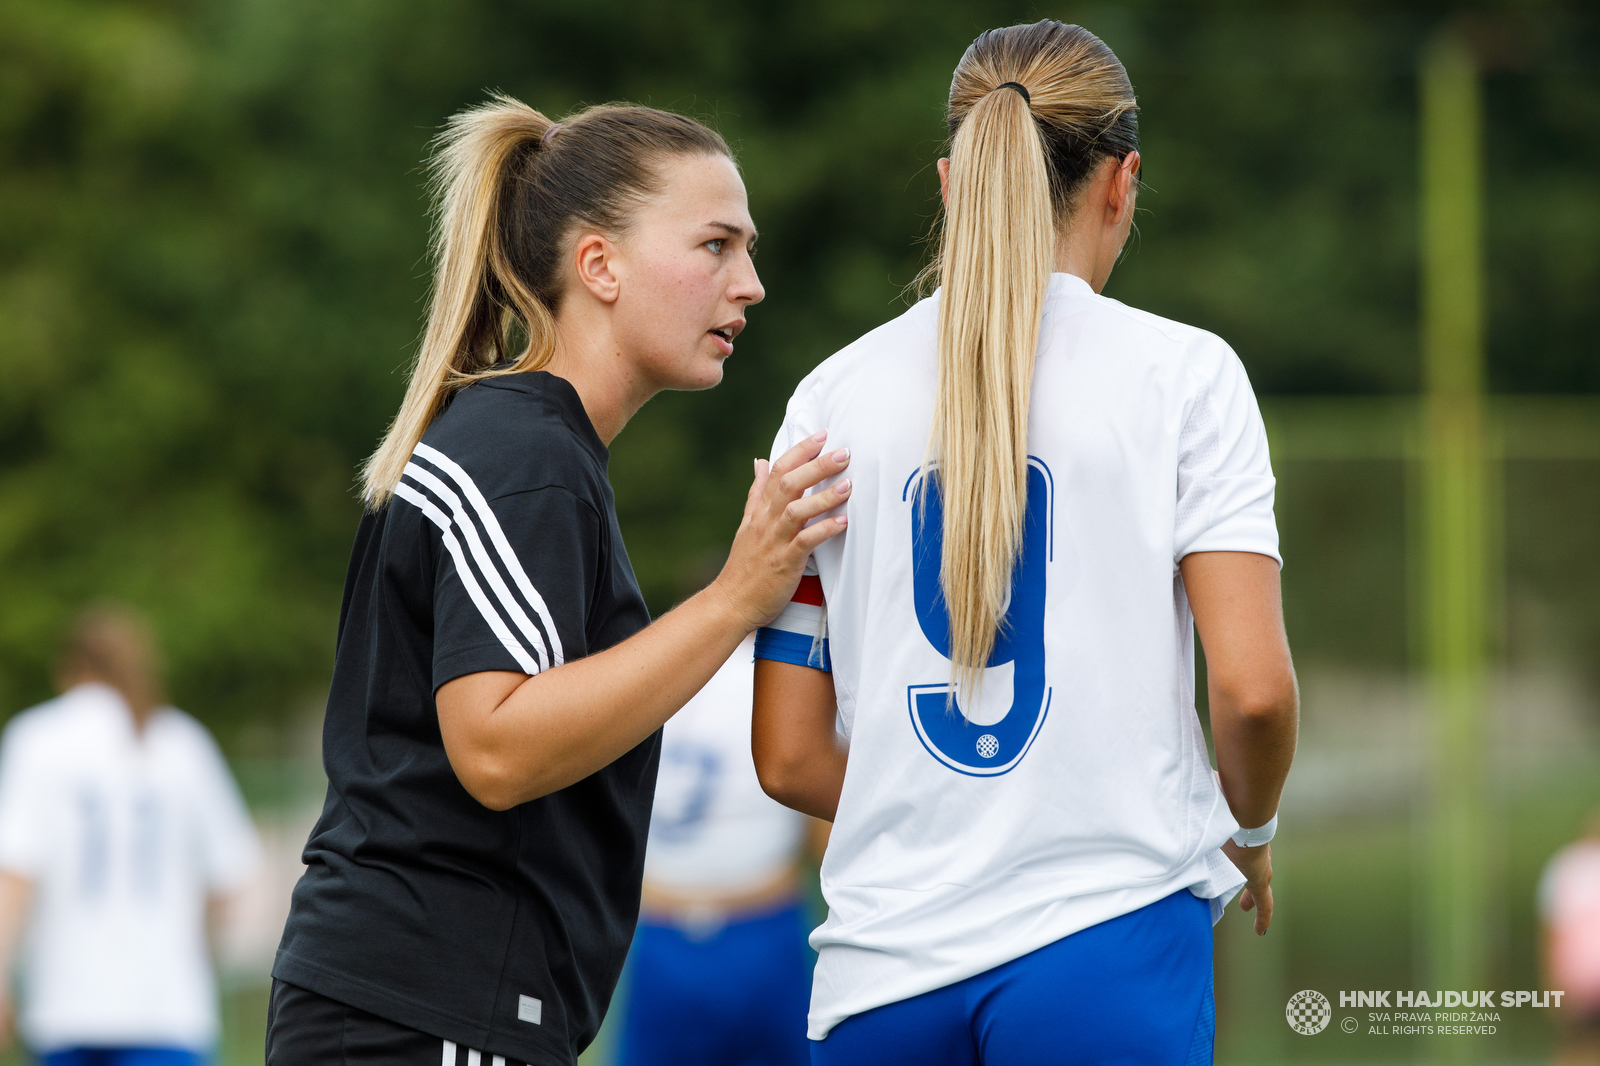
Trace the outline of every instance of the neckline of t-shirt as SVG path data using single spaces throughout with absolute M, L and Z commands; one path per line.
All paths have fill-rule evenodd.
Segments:
M 1063 294 L 1088 295 L 1095 295 L 1094 291 L 1089 282 L 1077 275 L 1067 272 L 1051 272 L 1048 290 L 1049 295 Z
M 1081 295 L 1090 296 L 1097 295 L 1088 281 L 1077 275 L 1067 272 L 1055 271 L 1050 274 L 1047 289 L 1047 297 L 1061 295 Z M 938 286 L 932 294 L 932 298 L 939 298 L 942 292 L 942 286 Z
M 534 370 L 489 378 L 483 383 L 493 386 L 506 387 L 546 396 L 556 403 L 569 427 L 603 464 L 608 462 L 609 450 L 599 437 L 574 386 L 566 379 L 544 370 Z
M 103 681 L 90 680 L 78 683 L 58 697 L 59 705 L 76 708 L 80 712 L 92 714 L 106 721 L 121 741 L 140 746 L 148 742 L 153 729 L 165 730 L 166 723 L 179 713 L 175 707 L 165 704 L 155 707 L 144 721 L 142 729 L 137 727 L 125 698 L 115 687 Z

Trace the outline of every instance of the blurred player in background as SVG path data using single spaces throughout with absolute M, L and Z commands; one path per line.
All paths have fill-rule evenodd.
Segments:
M 1547 988 L 1564 990 L 1562 1009 L 1568 1029 L 1557 1061 L 1566 1066 L 1589 1066 L 1600 1063 L 1600 808 L 1590 813 L 1583 836 L 1551 857 L 1540 880 L 1538 899 L 1542 919 Z
M 24 944 L 21 973 L 25 995 L 20 1027 L 24 1040 L 46 1066 L 195 1066 L 208 1060 L 219 1033 L 216 987 L 208 956 L 207 924 L 255 874 L 260 847 L 244 803 L 214 740 L 200 723 L 165 703 L 153 640 L 143 619 L 125 608 L 99 607 L 81 613 L 71 630 L 56 671 L 60 697 L 21 713 L 7 725 L 0 743 L 0 963 L 8 977 L 19 944 Z M 12 999 L 0 983 L 0 1011 L 9 1037 Z
M 666 725 L 646 857 L 641 916 L 632 951 L 632 975 L 619 1063 L 629 1066 L 805 1066 L 810 1056 L 805 1035 L 811 963 L 804 941 L 809 928 L 799 881 L 799 862 L 808 843 L 817 861 L 826 845 L 827 824 L 789 810 L 765 795 L 757 778 L 750 748 L 754 636 L 747 638 L 708 684 Z

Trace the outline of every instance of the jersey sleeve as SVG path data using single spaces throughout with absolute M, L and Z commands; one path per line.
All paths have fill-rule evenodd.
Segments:
M 808 561 L 806 574 L 802 578 L 793 598 L 773 621 L 758 631 L 755 646 L 755 658 L 794 664 L 831 672 L 831 659 L 828 645 L 826 611 L 820 580 L 816 574 L 814 561 Z
M 438 451 L 421 444 L 396 491 L 397 501 L 418 509 L 440 542 L 434 576 L 434 628 L 433 689 L 466 674 L 493 670 L 535 674 L 585 654 L 585 623 L 600 567 L 603 525 L 595 509 L 564 486 L 548 486 L 486 500 L 467 471 Z
M 807 562 L 804 574 L 792 599 L 774 620 L 757 632 L 754 657 L 832 672 L 827 633 L 826 606 L 815 560 L 811 558 Z M 809 424 L 801 406 L 792 399 L 786 418 L 774 441 L 771 458 L 774 462 L 804 437 L 816 430 Z
M 197 786 L 196 795 L 203 865 L 208 890 L 229 894 L 244 887 L 258 874 L 261 858 L 260 840 L 236 782 L 214 740 L 199 724 L 195 723 L 193 779 Z
M 1179 438 L 1174 561 L 1194 552 L 1215 551 L 1250 552 L 1269 556 L 1282 565 L 1274 513 L 1275 484 L 1263 420 L 1243 366 L 1231 349 L 1214 338 L 1210 341 L 1221 350 L 1207 353 L 1208 370 L 1196 374 L 1197 381 Z
M 42 808 L 48 802 L 43 753 L 28 751 L 28 739 L 19 721 L 8 727 L 0 739 L 0 869 L 29 878 L 37 878 L 42 874 L 48 845 L 49 822 Z

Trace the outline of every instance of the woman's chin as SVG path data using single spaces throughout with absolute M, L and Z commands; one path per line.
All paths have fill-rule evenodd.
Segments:
M 679 391 L 700 391 L 712 388 L 721 382 L 724 371 L 723 367 L 724 357 L 719 353 L 713 357 L 699 356 L 691 366 L 684 367 L 682 372 L 668 388 Z

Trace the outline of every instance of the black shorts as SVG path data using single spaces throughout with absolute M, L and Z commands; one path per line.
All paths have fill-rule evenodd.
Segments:
M 486 1054 L 406 1027 L 275 978 L 271 989 L 265 1049 L 265 1066 L 356 1066 L 360 1064 L 388 1064 L 402 1066 L 522 1066 L 498 1056 Z

